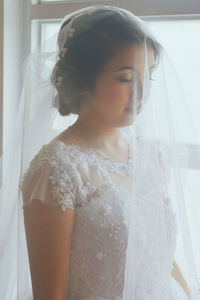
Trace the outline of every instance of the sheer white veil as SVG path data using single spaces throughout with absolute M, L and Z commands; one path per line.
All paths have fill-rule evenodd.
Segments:
M 144 45 L 144 72 L 141 97 L 141 83 L 136 75 L 132 83 L 131 99 L 133 106 L 132 123 L 121 128 L 132 140 L 134 152 L 133 198 L 135 203 L 135 208 L 130 225 L 127 253 L 126 258 L 125 281 L 123 295 L 123 300 L 142 299 L 147 299 L 140 291 L 152 290 L 153 300 L 176 300 L 170 279 L 173 261 L 176 261 L 189 287 L 192 300 L 200 300 L 200 283 L 198 277 L 200 249 L 193 236 L 199 232 L 198 214 L 191 220 L 186 207 L 185 198 L 189 171 L 196 167 L 192 162 L 192 158 L 199 155 L 200 143 L 199 133 L 193 122 L 187 101 L 175 70 L 163 47 L 153 36 L 144 22 L 127 10 L 112 6 L 96 5 L 81 9 L 66 15 L 61 23 L 62 29 L 42 44 L 30 54 L 24 63 L 24 79 L 19 108 L 15 127 L 7 145 L 3 149 L 0 163 L 3 167 L 2 182 L 0 193 L 0 218 L 1 222 L 0 243 L 0 271 L 1 275 L 0 286 L 0 293 L 1 299 L 8 300 L 32 300 L 32 288 L 23 216 L 23 200 L 21 188 L 22 180 L 33 158 L 41 148 L 69 126 L 76 120 L 77 114 L 71 114 L 63 117 L 59 112 L 60 104 L 56 88 L 51 84 L 57 61 L 68 53 L 71 43 L 75 37 L 92 27 L 103 22 L 105 16 L 116 12 L 134 24 L 136 39 L 138 30 L 143 33 L 143 39 L 139 41 Z M 149 72 L 148 46 L 153 47 L 158 55 L 157 63 L 153 71 L 153 82 Z M 145 206 L 146 202 L 151 203 L 153 220 L 147 222 Z M 144 234 L 139 242 L 135 233 L 138 227 L 143 230 Z M 137 253 L 142 253 L 145 258 L 143 262 L 137 259 Z M 148 227 L 152 227 L 152 233 L 147 236 L 145 231 Z M 175 218 L 176 226 L 171 228 L 169 222 Z M 143 282 L 147 282 L 151 277 L 151 286 L 143 286 Z M 139 99 L 142 104 L 142 110 L 138 113 Z M 62 83 L 63 79 L 61 75 L 58 85 Z M 167 291 L 164 295 L 163 290 Z M 70 104 L 69 100 L 66 105 Z

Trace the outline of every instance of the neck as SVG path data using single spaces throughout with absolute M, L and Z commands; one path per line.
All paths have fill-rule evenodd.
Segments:
M 78 136 L 82 139 L 87 142 L 87 144 L 95 146 L 99 148 L 110 148 L 118 145 L 119 139 L 119 137 L 121 132 L 120 128 L 116 127 L 113 127 L 101 122 L 102 123 L 98 122 L 97 121 L 87 117 L 88 118 L 78 118 L 76 122 L 71 126 L 71 129 L 75 135 L 78 134 Z

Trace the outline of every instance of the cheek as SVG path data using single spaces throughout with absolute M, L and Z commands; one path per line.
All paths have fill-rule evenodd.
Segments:
M 122 109 L 127 106 L 130 96 L 130 88 L 127 83 L 122 83 L 116 80 L 108 80 L 106 81 L 101 83 L 101 85 L 98 85 L 96 91 L 97 96 L 100 101 L 101 105 L 107 108 L 111 107 L 113 109 Z

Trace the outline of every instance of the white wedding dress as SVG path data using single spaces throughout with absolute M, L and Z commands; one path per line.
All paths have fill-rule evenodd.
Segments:
M 162 238 L 159 234 L 159 225 L 154 223 L 154 216 L 159 213 L 152 194 L 152 199 L 145 203 L 139 203 L 132 197 L 133 163 L 133 156 L 134 152 L 132 146 L 127 163 L 119 162 L 104 158 L 91 149 L 83 151 L 76 145 L 71 145 L 54 139 L 51 143 L 44 145 L 33 159 L 23 178 L 21 185 L 24 206 L 28 205 L 34 198 L 39 199 L 44 203 L 56 206 L 63 210 L 70 208 L 75 209 L 75 220 L 72 237 L 68 292 L 68 300 L 121 300 L 124 284 L 124 272 L 129 222 L 132 217 L 136 225 L 135 233 L 137 268 L 138 284 L 132 299 L 137 300 L 171 300 L 166 297 L 167 293 L 161 285 L 166 278 L 160 278 L 160 287 L 158 282 L 154 283 L 154 272 L 157 267 L 161 269 L 163 262 L 158 253 L 151 258 L 152 252 L 148 253 L 148 249 L 152 249 L 155 243 L 162 245 Z M 169 268 L 169 274 L 174 293 L 174 300 L 189 300 L 183 289 L 171 275 L 172 266 L 177 234 L 176 219 L 169 198 L 163 199 L 168 222 L 167 227 L 167 233 L 171 251 L 171 264 Z M 146 235 L 155 231 L 151 245 L 146 245 Z M 148 166 L 144 164 L 145 177 L 148 171 Z

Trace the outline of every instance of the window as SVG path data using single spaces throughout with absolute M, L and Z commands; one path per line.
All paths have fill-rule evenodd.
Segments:
M 199 91 L 198 89 L 200 74 L 200 61 L 199 57 L 200 49 L 200 41 L 197 36 L 200 36 L 200 20 L 198 19 L 196 20 L 182 20 L 160 21 L 152 21 L 148 22 L 149 27 L 154 34 L 160 41 L 166 50 L 169 56 L 176 68 L 178 74 L 180 74 L 180 79 L 186 96 L 190 105 L 193 118 L 196 123 L 196 128 L 200 128 L 200 120 L 199 116 L 200 110 Z
M 196 37 L 200 36 L 200 19 L 195 20 L 179 20 L 157 21 L 149 21 L 148 24 L 151 30 L 161 43 L 163 45 L 175 67 L 177 72 L 189 104 L 194 123 L 197 129 L 200 128 L 200 108 L 199 93 L 200 63 L 199 55 L 200 51 L 200 40 Z M 200 221 L 197 229 L 193 222 L 193 216 L 196 216 L 196 213 L 200 211 L 199 193 L 200 179 L 200 157 L 192 152 L 191 157 L 191 163 L 190 168 L 187 173 L 185 201 L 187 213 L 188 213 L 191 236 L 193 243 L 193 248 L 196 261 L 198 268 L 197 272 L 200 279 L 200 258 L 198 248 L 199 250 L 199 235 Z M 195 145 L 196 140 L 193 140 L 191 144 Z M 184 177 L 184 169 L 182 169 L 182 174 Z M 199 145 L 197 145 L 198 153 L 199 151 Z M 199 218 L 195 218 L 196 221 Z

